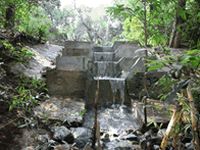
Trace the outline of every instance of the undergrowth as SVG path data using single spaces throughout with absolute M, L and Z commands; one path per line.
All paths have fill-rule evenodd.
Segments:
M 19 84 L 16 88 L 16 93 L 12 98 L 9 105 L 9 109 L 10 111 L 14 109 L 18 109 L 30 112 L 32 108 L 38 104 L 38 102 L 44 100 L 47 96 L 47 90 L 45 82 L 42 80 L 33 79 L 25 77 L 20 77 Z
M 19 43 L 15 44 L 15 45 L 10 42 L 11 41 L 5 40 L 0 40 L 0 45 L 2 46 L 1 49 L 2 50 L 1 53 L 0 57 L 5 59 L 6 60 L 21 62 L 25 63 L 26 62 L 34 56 L 34 54 L 30 51 L 32 50 L 30 50 L 25 47 L 23 47 L 23 45 Z

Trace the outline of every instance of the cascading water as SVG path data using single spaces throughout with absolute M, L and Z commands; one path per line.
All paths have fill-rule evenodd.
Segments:
M 96 61 L 95 63 L 97 70 L 97 77 L 101 77 L 112 76 L 113 73 L 114 75 L 114 66 L 113 62 L 103 61 Z
M 99 50 L 93 52 L 93 63 L 96 71 L 93 78 L 98 84 L 103 85 L 98 88 L 99 92 L 99 97 L 101 94 L 102 98 L 98 98 L 98 104 L 106 104 L 107 107 L 101 107 L 98 111 L 96 106 L 96 113 L 97 111 L 95 123 L 98 124 L 99 122 L 99 132 L 95 126 L 95 135 L 100 133 L 103 135 L 95 140 L 100 139 L 103 144 L 103 149 L 116 149 L 119 147 L 124 147 L 126 150 L 126 147 L 131 147 L 131 143 L 127 140 L 121 140 L 128 135 L 128 131 L 140 129 L 141 125 L 135 117 L 133 112 L 131 108 L 126 106 L 128 101 L 126 93 L 126 79 L 130 72 L 136 65 L 141 59 L 133 58 L 128 60 L 124 57 L 116 59 L 116 53 L 114 50 L 101 48 L 96 50 Z M 112 105 L 107 105 L 111 101 Z M 112 96 L 109 95 L 112 91 Z M 109 138 L 109 140 L 106 139 Z
M 123 105 L 125 100 L 125 78 L 111 78 L 110 81 L 111 86 L 113 93 L 113 95 L 117 94 L 118 90 L 120 93 L 121 105 Z M 115 104 L 115 97 L 113 97 L 113 101 Z
M 125 77 L 121 78 L 119 75 L 121 74 L 121 70 L 118 67 L 119 62 L 123 59 L 122 58 L 117 61 L 116 60 L 114 51 L 105 51 L 101 50 L 103 51 L 93 52 L 93 57 L 94 63 L 96 67 L 96 74 L 94 78 L 94 80 L 100 80 L 109 81 L 112 90 L 113 98 L 113 103 L 115 104 L 116 100 L 116 96 L 117 92 L 119 92 L 121 103 L 121 105 L 123 105 L 125 100 L 125 91 L 124 93 L 125 87 Z
M 113 104 L 117 103 L 116 102 L 116 96 L 118 91 L 119 93 L 119 94 L 121 101 L 121 105 L 123 105 L 125 100 L 125 78 L 117 78 L 109 77 L 105 76 L 107 77 L 94 77 L 94 80 L 100 80 L 100 81 L 102 80 L 109 81 L 109 83 L 110 83 L 113 94 Z

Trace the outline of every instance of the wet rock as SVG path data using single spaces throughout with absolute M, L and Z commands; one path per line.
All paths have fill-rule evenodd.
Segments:
M 48 141 L 48 143 L 49 147 L 53 147 L 59 144 L 57 141 L 51 139 L 51 140 Z
M 143 134 L 141 132 L 137 130 L 138 131 L 133 132 L 135 135 L 140 136 Z
M 34 54 L 33 58 L 30 59 L 27 64 L 19 63 L 10 64 L 10 69 L 12 73 L 17 74 L 17 75 L 22 74 L 29 77 L 38 78 L 38 79 L 42 78 L 42 74 L 46 68 L 55 68 L 55 65 L 52 63 L 55 63 L 56 59 L 57 56 L 61 55 L 61 51 L 63 50 L 63 47 L 57 45 L 47 44 L 39 44 L 41 45 L 37 45 L 30 47 L 26 47 Z
M 99 114 L 98 115 L 98 120 L 99 118 L 101 132 L 109 133 L 113 135 L 115 134 L 118 135 L 125 133 L 130 130 L 136 131 L 137 130 L 141 128 L 142 126 L 141 122 L 137 120 L 137 119 L 131 111 L 124 111 L 124 108 L 123 110 L 119 107 L 120 108 L 116 108 L 110 109 L 112 108 L 107 108 L 103 110 L 100 110 Z M 128 109 L 127 107 L 126 109 Z
M 144 137 L 147 139 L 150 139 L 152 135 L 152 131 L 150 130 L 144 133 Z
M 45 122 L 46 120 L 51 121 L 60 121 L 61 123 L 65 123 L 64 122 L 70 126 L 80 126 L 83 122 L 83 114 L 82 114 L 85 110 L 85 105 L 82 99 L 61 98 L 60 98 L 53 97 L 48 100 L 42 103 L 37 107 L 34 109 L 34 113 L 37 117 Z
M 106 143 L 111 141 L 110 140 L 109 134 L 105 134 L 101 139 L 102 141 Z
M 43 135 L 39 135 L 38 137 L 38 141 L 41 143 L 48 143 L 50 139 L 49 135 L 47 134 Z
M 190 143 L 192 140 L 192 136 L 188 135 L 188 137 L 184 137 L 182 140 L 183 143 Z
M 154 145 L 160 145 L 161 141 L 162 140 L 158 137 L 152 137 L 150 138 L 141 140 L 140 143 L 142 149 L 153 149 Z
M 159 150 L 160 148 L 160 146 L 158 145 L 153 145 L 153 149 L 155 150 Z
M 28 146 L 28 147 L 21 149 L 24 150 L 34 150 L 34 147 L 32 146 Z
M 90 144 L 86 144 L 84 148 L 82 149 L 85 150 L 93 150 L 92 146 Z
M 91 143 L 92 135 L 92 130 L 87 128 L 81 127 L 77 128 L 71 128 L 72 133 L 75 139 L 74 142 L 76 147 L 80 148 L 84 148 L 86 144 Z
M 157 134 L 158 137 L 163 138 L 164 135 L 166 131 L 166 129 L 160 129 Z
M 105 144 L 105 148 L 103 149 L 108 150 L 132 150 L 133 146 L 131 142 L 127 141 L 114 140 Z
M 69 143 L 73 143 L 74 142 L 74 138 L 70 130 L 63 126 L 59 127 L 55 127 L 51 130 L 54 132 L 53 137 L 56 141 L 61 141 L 59 142 L 66 141 Z
M 84 116 L 84 121 L 83 126 L 90 129 L 93 129 L 94 125 L 95 114 L 94 116 L 95 113 L 94 110 L 89 110 L 89 112 L 88 110 Z
M 66 144 L 54 146 L 54 150 L 70 150 L 70 145 L 66 143 Z
M 193 150 L 194 148 L 192 143 L 186 143 L 185 146 L 187 150 Z
M 139 141 L 138 137 L 134 134 L 129 134 L 123 137 L 122 138 L 122 139 L 130 141 L 138 141 L 139 143 Z

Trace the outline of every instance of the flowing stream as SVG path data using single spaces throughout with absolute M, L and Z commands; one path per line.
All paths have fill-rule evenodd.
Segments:
M 128 132 L 136 130 L 140 128 L 141 124 L 139 123 L 130 107 L 125 106 L 125 102 L 126 92 L 125 93 L 126 79 L 129 72 L 125 71 L 120 67 L 120 63 L 125 60 L 122 58 L 116 58 L 115 56 L 116 52 L 109 50 L 110 51 L 101 50 L 103 51 L 93 52 L 93 61 L 95 68 L 96 72 L 94 76 L 94 80 L 101 84 L 101 81 L 105 81 L 109 82 L 111 89 L 113 97 L 112 101 L 112 105 L 105 108 L 101 107 L 97 110 L 98 114 L 96 122 L 99 122 L 100 130 L 95 132 L 101 132 L 101 137 L 98 138 L 101 142 L 103 149 L 115 149 L 119 147 L 127 149 L 127 147 L 131 148 L 131 142 L 127 140 L 121 140 L 125 138 L 124 137 L 128 136 Z M 131 64 L 129 69 L 130 69 L 136 64 Z

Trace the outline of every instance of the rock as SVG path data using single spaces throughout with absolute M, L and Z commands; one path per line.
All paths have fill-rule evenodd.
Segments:
M 109 133 L 111 135 L 115 135 L 113 134 L 119 135 L 124 133 L 128 133 L 126 132 L 131 130 L 134 131 L 135 131 L 141 128 L 142 127 L 142 123 L 139 121 L 137 119 L 131 111 L 121 111 L 120 108 L 116 108 L 110 109 L 111 108 L 101 109 L 98 115 L 98 117 L 100 125 L 101 132 Z M 128 109 L 127 107 L 126 109 Z
M 75 146 L 79 148 L 84 148 L 86 144 L 91 143 L 92 135 L 92 130 L 87 128 L 81 127 L 77 128 L 71 128 L 72 133 L 75 139 Z
M 140 140 L 143 141 L 149 139 L 151 139 L 152 135 L 152 131 L 150 130 L 144 133 L 144 134 L 140 136 Z
M 55 147 L 53 146 L 60 144 L 54 140 L 53 141 L 52 139 L 48 141 L 48 143 L 50 147 Z
M 61 53 L 63 49 L 63 47 L 61 46 L 49 44 L 39 44 L 41 45 L 37 45 L 30 47 L 26 47 L 34 54 L 33 58 L 30 59 L 27 64 L 20 63 L 10 64 L 9 64 L 11 72 L 17 75 L 21 74 L 26 76 L 35 78 L 39 79 L 42 78 L 42 74 L 46 68 L 55 68 L 55 65 L 52 64 L 55 63 L 57 56 L 59 56 Z
M 67 144 L 60 145 L 62 144 L 55 146 L 54 145 L 54 150 L 70 150 L 70 145 L 66 143 Z
M 83 126 L 90 129 L 93 129 L 94 125 L 95 115 L 95 111 L 94 110 L 90 110 L 88 111 L 87 111 L 84 117 L 84 119 Z
M 109 134 L 104 134 L 104 138 L 103 136 L 101 140 L 103 140 L 101 141 L 108 143 L 106 142 L 110 142 Z
M 85 150 L 93 150 L 92 146 L 90 144 L 86 144 L 84 148 L 82 149 Z
M 122 141 L 118 140 L 113 140 L 113 141 L 106 143 L 105 144 L 105 148 L 103 149 L 108 150 L 132 150 L 133 146 L 131 142 L 127 141 L 120 140 Z
M 74 142 L 74 138 L 70 130 L 63 126 L 59 127 L 55 127 L 51 130 L 55 133 L 53 135 L 53 139 L 55 139 L 57 141 L 62 141 L 60 142 L 65 141 L 69 143 L 73 143 Z
M 157 134 L 158 137 L 163 138 L 164 135 L 166 131 L 166 129 L 160 129 Z
M 21 149 L 24 150 L 34 150 L 34 147 L 32 146 L 28 146 L 28 147 Z
M 43 135 L 39 135 L 38 137 L 38 141 L 41 143 L 48 143 L 50 139 L 49 135 L 47 134 Z
M 83 100 L 82 99 L 78 99 L 62 98 L 60 98 L 53 97 L 48 100 L 42 103 L 37 107 L 34 109 L 34 113 L 37 117 L 45 122 L 46 120 L 51 121 L 59 121 L 62 123 L 66 122 L 69 126 L 80 126 L 83 122 L 83 116 L 82 114 L 85 110 L 85 105 Z
M 134 134 L 129 134 L 127 135 L 122 137 L 122 139 L 130 141 L 138 141 L 139 143 L 139 141 L 138 137 Z
M 160 146 L 158 145 L 154 145 L 153 148 L 155 150 L 159 150 L 160 148 Z
M 162 140 L 158 137 L 152 137 L 150 138 L 141 140 L 140 143 L 140 144 L 143 150 L 144 149 L 153 149 L 154 145 L 160 145 L 161 141 Z
M 185 146 L 187 150 L 193 150 L 194 148 L 192 143 L 186 143 Z
M 190 143 L 192 140 L 192 136 L 188 135 L 186 136 L 182 139 L 183 144 L 184 143 Z
M 136 134 L 135 135 L 139 136 L 144 135 L 139 131 L 138 130 L 132 133 Z

